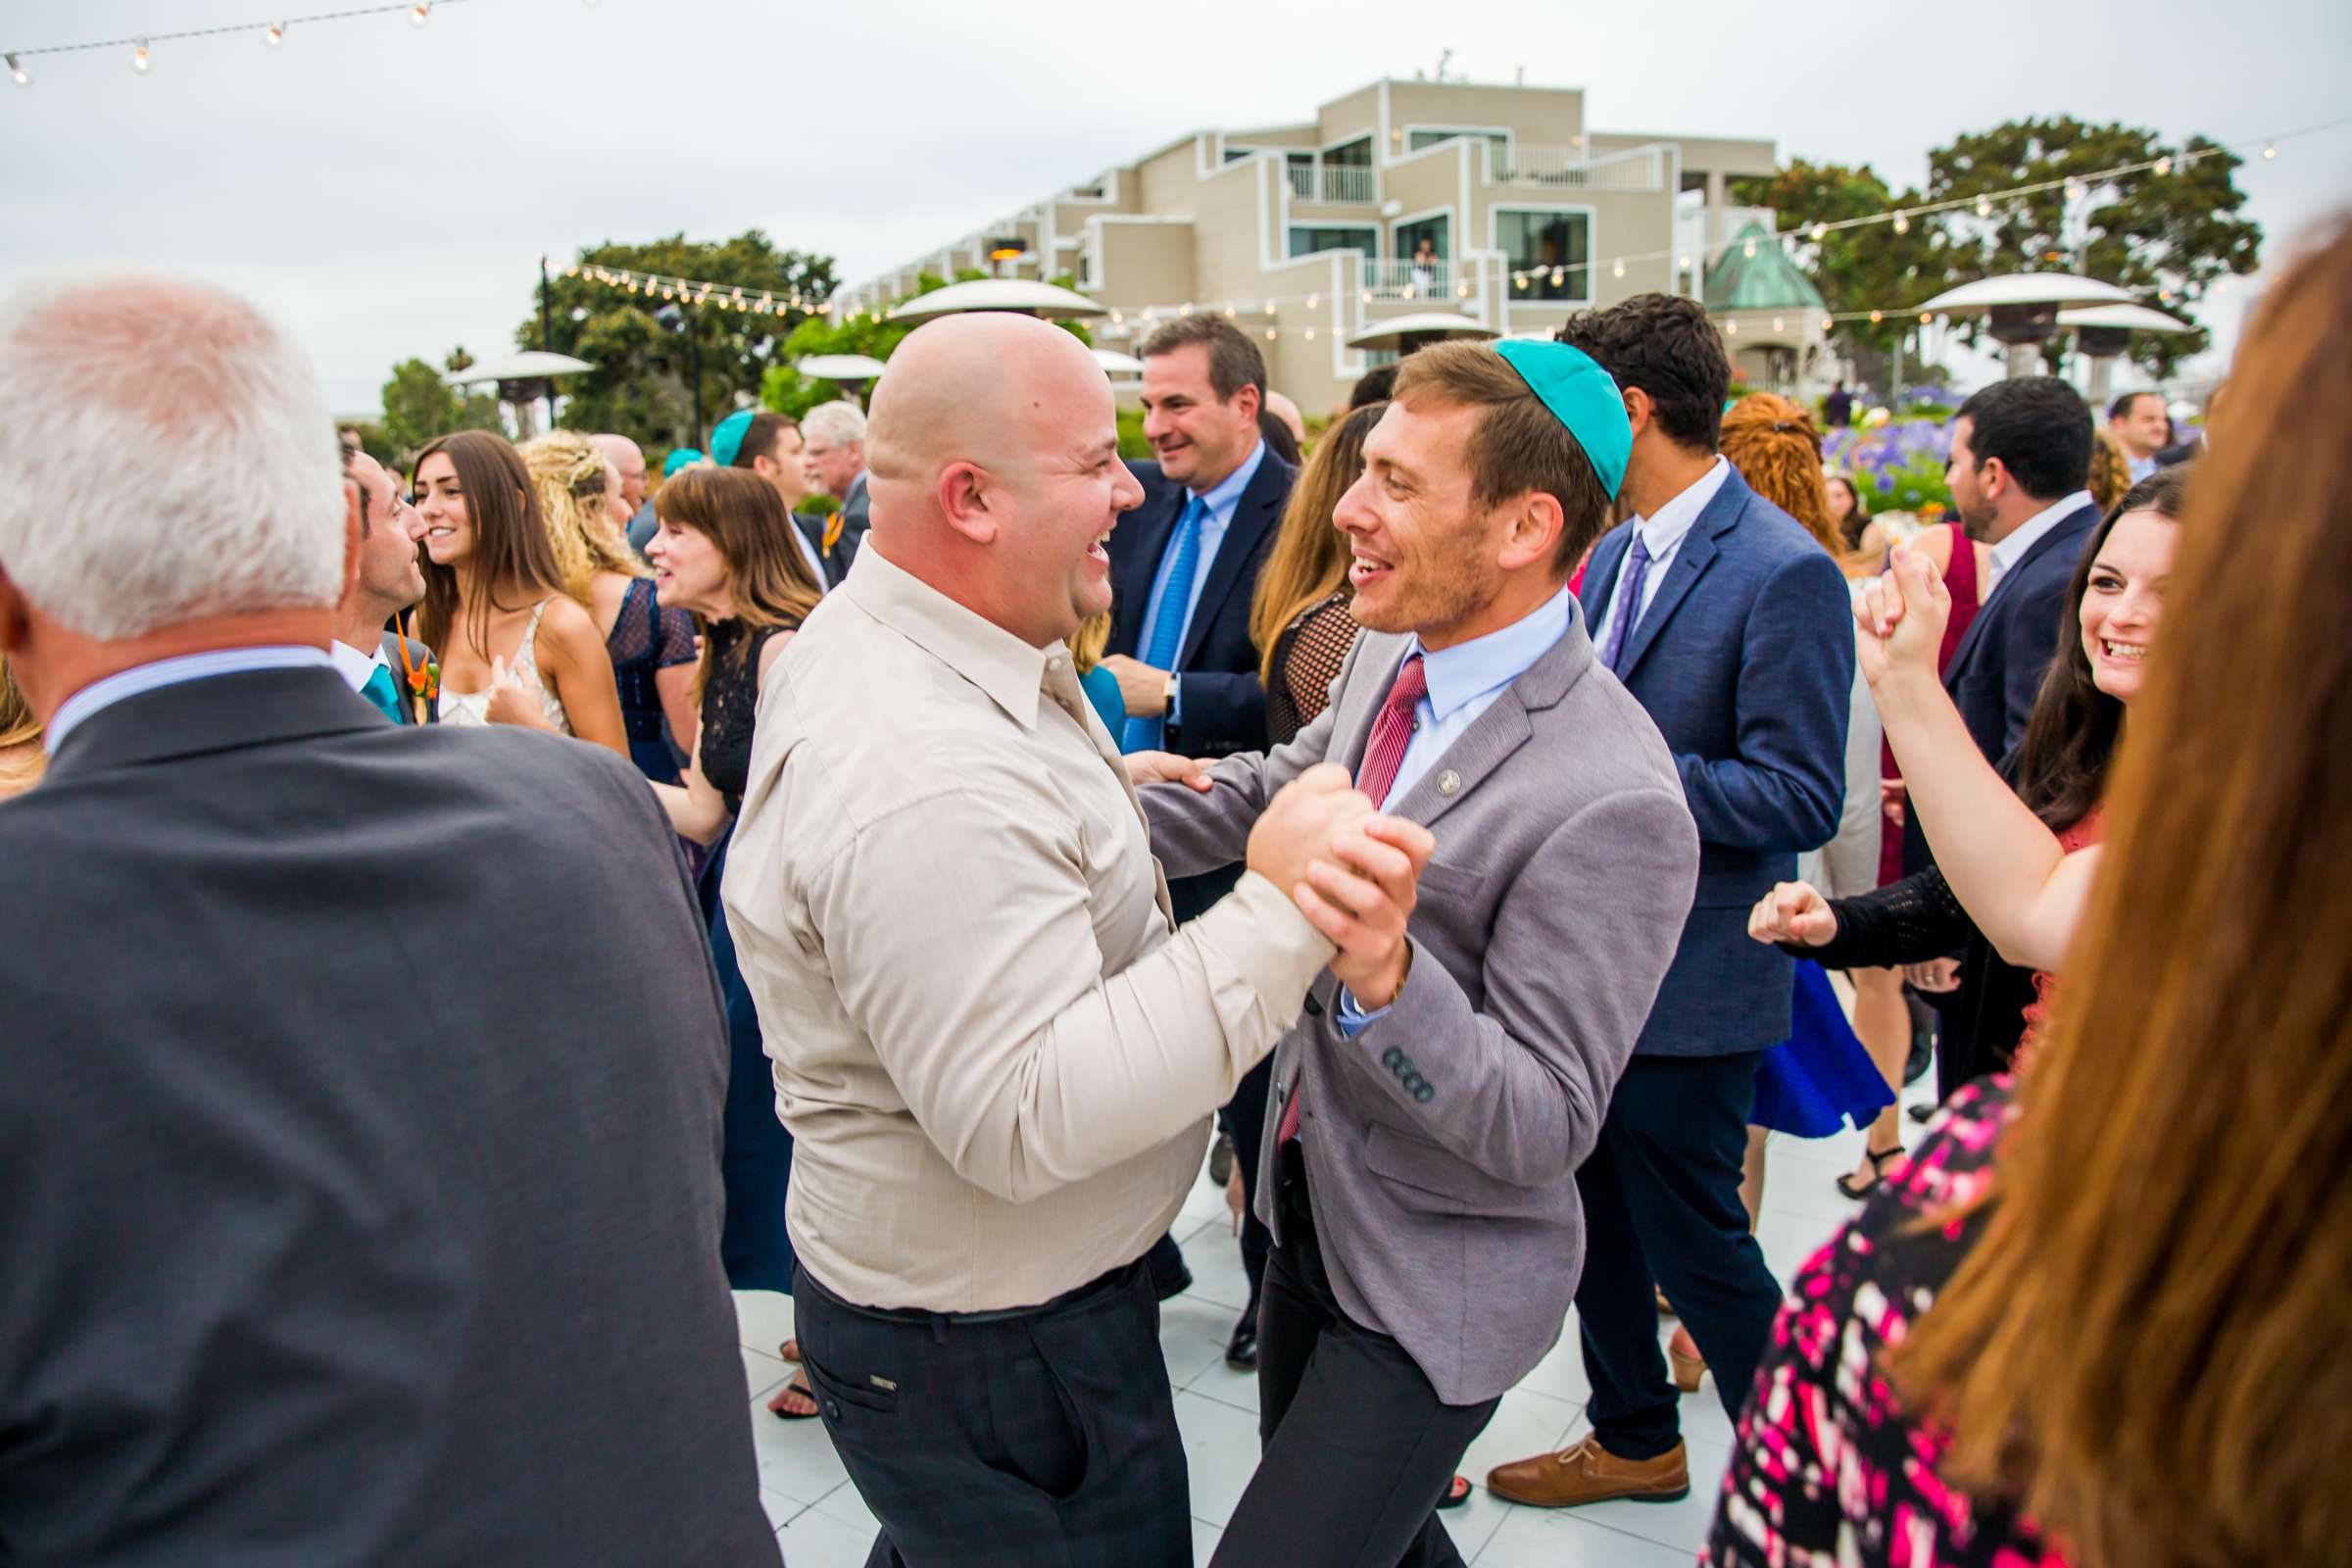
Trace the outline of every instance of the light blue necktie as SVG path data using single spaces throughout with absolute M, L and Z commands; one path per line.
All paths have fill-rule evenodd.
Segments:
M 1622 673 L 1621 657 L 1631 631 L 1642 612 L 1642 597 L 1651 561 L 1642 530 L 1638 526 L 1634 529 L 1630 557 L 1622 572 L 1615 602 L 1616 612 L 1597 657 L 1602 664 L 1614 673 Z
M 1179 522 L 1169 572 L 1143 657 L 1144 663 L 1161 670 L 1173 670 L 1180 649 L 1199 563 L 1201 525 L 1209 510 L 1201 497 L 1194 496 Z M 1151 717 L 1132 716 L 1127 720 L 1122 739 L 1122 751 L 1129 753 L 1164 748 L 1165 716 Z
M 388 667 L 377 663 L 360 692 L 396 726 L 406 722 L 402 713 L 396 686 Z

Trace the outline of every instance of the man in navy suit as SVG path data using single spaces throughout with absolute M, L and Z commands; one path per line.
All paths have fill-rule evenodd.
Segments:
M 397 630 L 387 630 L 387 623 L 421 600 L 425 587 L 416 552 L 424 523 L 384 469 L 364 452 L 345 453 L 345 490 L 357 510 L 360 531 L 355 574 L 338 607 L 338 628 L 326 652 L 345 682 L 395 725 L 418 723 L 417 694 L 411 692 L 403 666 L 422 668 L 431 657 L 422 644 L 406 642 Z
M 1272 545 L 1297 470 L 1268 450 L 1258 431 L 1266 392 L 1263 357 L 1248 336 L 1222 318 L 1187 317 L 1162 327 L 1142 347 L 1145 429 L 1159 462 L 1132 465 L 1147 499 L 1114 529 L 1108 545 L 1114 593 L 1113 628 L 1103 665 L 1117 677 L 1128 719 L 1117 739 L 1123 752 L 1167 751 L 1203 759 L 1263 751 L 1268 744 L 1259 653 L 1250 637 L 1250 609 L 1259 570 Z M 1255 1215 L 1258 1150 L 1270 1079 L 1270 1059 L 1245 1076 L 1223 1114 L 1249 1199 L 1241 1246 L 1252 1298 L 1229 1339 L 1227 1360 L 1239 1369 L 1255 1366 L 1256 1299 L 1272 1237 Z M 1232 889 L 1237 871 L 1230 869 L 1170 882 L 1171 901 L 1179 920 L 1199 916 Z M 1173 1242 L 1165 1239 L 1152 1252 L 1152 1273 L 1163 1298 L 1184 1289 L 1190 1276 Z
M 1634 442 L 1618 509 L 1631 517 L 1596 544 L 1581 588 L 1598 658 L 1644 707 L 1668 743 L 1701 844 L 1696 895 L 1671 965 L 1612 1100 L 1597 1148 L 1577 1176 L 1588 1231 L 1587 1262 L 1576 1297 L 1592 1396 L 1592 1433 L 1568 1449 L 1496 1467 L 1487 1481 L 1498 1496 L 1544 1506 L 1682 1495 L 1690 1487 L 1676 1393 L 1660 1348 L 1656 1292 L 1664 1290 L 1715 1372 L 1724 1405 L 1736 1415 L 1749 1389 L 1782 1295 L 1753 1239 L 1739 1189 L 1757 1062 L 1790 1031 L 1793 965 L 1745 938 L 1745 906 L 1795 872 L 1796 855 L 1830 840 L 1842 813 L 1845 735 L 1856 656 L 1847 588 L 1835 563 L 1798 523 L 1752 492 L 1715 451 L 1731 370 L 1715 329 L 1696 301 L 1651 293 L 1573 318 L 1559 335 L 1609 371 L 1624 397 Z

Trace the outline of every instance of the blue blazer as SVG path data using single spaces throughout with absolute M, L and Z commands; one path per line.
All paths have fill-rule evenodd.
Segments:
M 1787 956 L 1746 936 L 1748 909 L 1778 881 L 1794 879 L 1796 854 L 1828 843 L 1839 823 L 1844 798 L 1844 752 L 1855 661 L 1850 598 L 1834 560 L 1792 518 L 1755 494 L 1734 470 L 1691 526 L 1621 654 L 1620 678 L 1656 723 L 1673 755 L 1701 844 L 1696 896 L 1674 958 L 1636 1049 L 1637 1054 L 1704 1056 L 1761 1050 L 1787 1039 L 1791 1025 L 1793 967 Z M 1631 536 L 1631 523 L 1612 529 L 1594 548 L 1580 594 L 1589 620 L 1597 627 L 1614 594 Z
M 1175 666 L 1183 679 L 1182 723 L 1167 726 L 1167 749 L 1192 757 L 1217 757 L 1267 749 L 1265 693 L 1257 675 L 1261 658 L 1250 635 L 1250 608 L 1258 573 L 1275 538 L 1297 470 L 1268 452 L 1246 489 L 1207 574 Z M 1186 487 L 1163 477 L 1156 463 L 1130 463 L 1147 495 L 1141 507 L 1121 518 L 1108 543 L 1115 599 L 1109 652 L 1141 658 L 1153 579 L 1186 502 Z

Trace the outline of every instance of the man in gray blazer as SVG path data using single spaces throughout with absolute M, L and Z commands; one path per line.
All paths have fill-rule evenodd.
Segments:
M 835 581 L 848 573 L 869 528 L 868 472 L 865 415 L 856 403 L 845 399 L 817 406 L 803 419 L 804 459 L 815 486 L 840 502 L 843 524 L 834 554 L 839 563 Z
M 358 531 L 329 417 L 307 365 L 250 307 L 204 287 L 135 279 L 26 289 L 0 303 L 0 645 L 44 727 L 52 760 L 41 784 L 0 808 L 0 1560 L 13 1564 L 774 1564 L 718 1242 L 725 1047 L 714 980 L 670 831 L 633 768 L 601 749 L 517 729 L 396 729 L 335 674 L 326 654 Z
M 1348 987 L 1325 974 L 1278 1050 L 1258 1206 L 1276 1236 L 1259 1321 L 1261 1465 L 1224 1532 L 1216 1564 L 1443 1564 L 1462 1561 L 1433 1511 L 1499 1398 L 1554 1344 L 1580 1275 L 1584 1239 L 1574 1172 L 1590 1152 L 1690 906 L 1697 840 L 1667 748 L 1639 704 L 1598 664 L 1566 580 L 1604 526 L 1630 440 L 1621 399 L 1596 365 L 1563 344 L 1431 347 L 1403 363 L 1390 411 L 1365 444 L 1366 468 L 1334 518 L 1351 542 L 1358 639 L 1322 716 L 1285 748 L 1209 764 L 1136 758 L 1156 854 L 1173 876 L 1233 861 L 1271 794 L 1314 763 L 1340 762 L 1387 812 L 1425 826 L 1437 841 L 1389 964 Z M 1312 868 L 1325 935 L 1345 933 L 1406 858 L 1392 866 Z

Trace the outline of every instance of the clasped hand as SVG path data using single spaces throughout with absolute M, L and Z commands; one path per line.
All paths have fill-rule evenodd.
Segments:
M 1898 544 L 1891 553 L 1887 570 L 1862 590 L 1855 608 L 1858 658 L 1864 678 L 1875 691 L 1892 674 L 1936 680 L 1942 640 L 1951 612 L 1951 597 L 1933 561 L 1923 553 Z
M 1377 812 L 1368 797 L 1353 789 L 1345 768 L 1326 762 L 1306 770 L 1275 795 L 1251 830 L 1247 853 L 1248 866 L 1288 892 L 1306 919 L 1339 950 L 1329 968 L 1361 1006 L 1372 1011 L 1390 1004 L 1402 987 L 1412 957 L 1406 926 L 1416 903 L 1418 878 L 1436 845 L 1434 838 L 1422 825 Z

